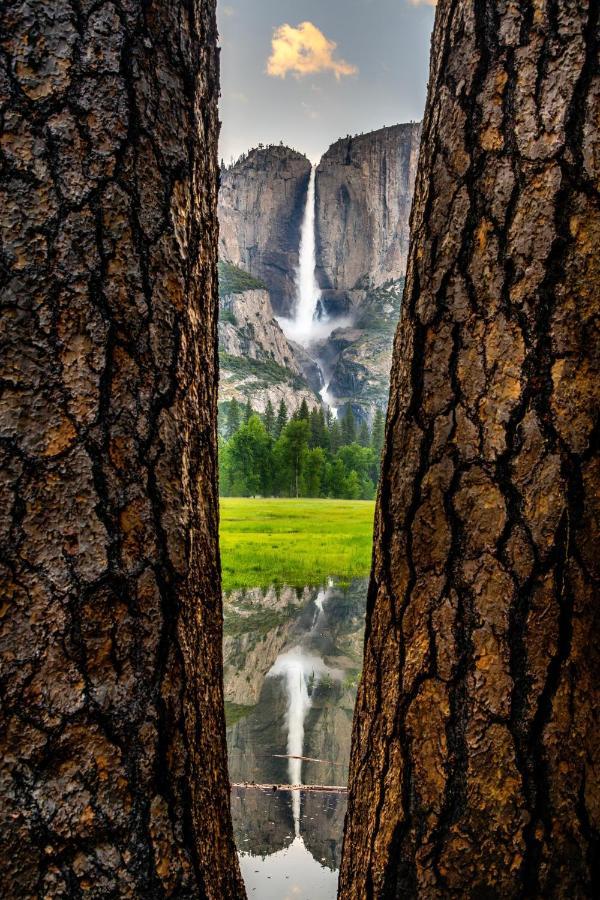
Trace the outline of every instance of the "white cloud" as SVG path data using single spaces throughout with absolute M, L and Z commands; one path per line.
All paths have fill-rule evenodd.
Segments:
M 297 77 L 328 71 L 332 72 L 338 80 L 343 76 L 357 74 L 358 68 L 342 59 L 334 59 L 334 52 L 338 45 L 328 38 L 311 22 L 305 21 L 295 27 L 285 24 L 275 29 L 272 40 L 272 52 L 267 62 L 267 74 L 273 77 L 285 78 L 289 71 Z
M 231 6 L 226 5 L 224 6 L 219 6 L 219 9 L 222 15 L 229 18 L 235 15 L 235 9 Z

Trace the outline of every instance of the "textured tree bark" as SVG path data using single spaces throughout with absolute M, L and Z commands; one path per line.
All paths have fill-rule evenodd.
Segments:
M 0 892 L 4 897 L 222 898 L 243 896 L 230 823 L 222 690 L 220 578 L 217 553 L 216 436 L 216 243 L 218 57 L 213 0 L 122 0 L 94 3 L 83 0 L 6 0 L 0 11 L 0 102 L 2 114 L 0 204 L 2 335 L 0 414 L 0 481 L 2 725 Z
M 349 796 L 340 884 L 341 898 L 588 897 L 599 895 L 600 747 L 598 690 L 599 660 L 597 527 L 600 483 L 597 442 L 600 203 L 600 97 L 598 4 L 578 1 L 520 3 L 483 0 L 439 0 L 432 46 L 431 76 L 412 219 L 411 249 L 401 324 L 397 333 L 368 608 L 364 668 L 355 715 Z

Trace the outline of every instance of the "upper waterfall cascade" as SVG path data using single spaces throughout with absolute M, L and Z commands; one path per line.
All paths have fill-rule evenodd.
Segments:
M 310 174 L 305 208 L 302 225 L 299 258 L 299 267 L 297 273 L 297 302 L 294 320 L 299 341 L 305 345 L 311 342 L 317 319 L 320 292 L 315 275 L 316 262 L 315 241 L 315 190 L 316 168 L 313 164 Z
M 300 235 L 299 264 L 296 274 L 296 299 L 293 316 L 279 319 L 284 331 L 288 337 L 307 348 L 315 341 L 327 335 L 326 323 L 319 317 L 319 307 L 320 291 L 316 278 L 315 195 L 316 168 L 313 164 L 310 174 Z

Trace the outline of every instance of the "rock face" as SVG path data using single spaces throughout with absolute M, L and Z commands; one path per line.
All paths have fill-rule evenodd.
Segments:
M 257 360 L 266 361 L 270 360 L 297 375 L 302 374 L 292 348 L 275 318 L 269 294 L 265 289 L 247 290 L 242 293 L 225 295 L 221 300 L 221 312 L 219 326 L 219 344 L 221 351 L 227 354 Z
M 351 406 L 357 419 L 370 419 L 376 408 L 384 409 L 388 398 L 390 369 L 394 335 L 399 317 L 404 279 L 400 279 L 368 292 L 355 310 L 353 326 L 334 329 L 322 350 L 328 366 L 328 394 L 339 408 Z
M 220 375 L 219 396 L 222 403 L 234 398 L 243 403 L 249 399 L 255 411 L 264 412 L 269 399 L 276 410 L 283 399 L 289 412 L 293 413 L 305 399 L 310 408 L 320 404 L 321 400 L 316 393 L 320 386 L 305 350 L 287 340 L 275 316 L 269 293 L 261 282 L 231 264 L 220 262 L 219 267 L 219 300 L 220 312 L 218 329 L 220 360 Z
M 409 240 L 409 220 L 421 135 L 421 123 L 409 123 L 381 129 L 368 134 L 341 139 L 331 146 L 321 160 L 316 172 L 316 218 L 317 278 L 322 289 L 324 306 L 331 311 L 340 311 L 360 304 L 367 290 L 405 275 Z
M 243 405 L 249 399 L 254 412 L 265 413 L 269 399 L 276 412 L 283 400 L 287 409 L 288 415 L 292 415 L 301 405 L 304 399 L 310 409 L 321 404 L 321 399 L 308 385 L 304 378 L 296 375 L 289 370 L 272 365 L 225 354 L 220 355 L 220 378 L 219 397 L 220 403 L 226 403 L 234 398 Z
M 269 291 L 274 308 L 278 314 L 289 314 L 293 308 L 295 293 L 295 275 L 299 259 L 300 230 L 311 166 L 309 160 L 302 154 L 283 146 L 270 146 L 253 150 L 230 168 L 222 170 L 219 206 L 220 234 L 220 258 L 232 263 L 264 281 Z

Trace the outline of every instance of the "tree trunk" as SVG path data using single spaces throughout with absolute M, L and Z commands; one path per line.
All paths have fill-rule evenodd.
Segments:
M 354 721 L 349 801 L 340 882 L 340 898 L 589 897 L 599 895 L 600 754 L 599 709 L 598 545 L 595 541 L 600 483 L 597 452 L 598 328 L 600 269 L 598 4 L 584 2 L 522 3 L 463 0 L 439 0 L 432 49 L 431 75 L 412 218 L 411 250 L 401 321 L 396 339 L 368 606 L 364 668 Z
M 3 711 L 0 893 L 5 897 L 216 898 L 243 896 L 230 822 L 222 689 L 221 612 L 217 547 L 216 440 L 216 220 L 218 63 L 213 0 L 128 0 L 98 4 L 82 0 L 6 0 L 0 14 L 0 101 L 3 119 L 0 192 L 1 284 L 3 306 L 0 443 L 1 638 Z

